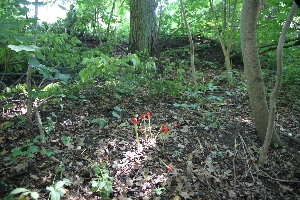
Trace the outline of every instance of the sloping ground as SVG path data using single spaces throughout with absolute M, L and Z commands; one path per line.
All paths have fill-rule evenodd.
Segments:
M 0 167 L 1 173 L 1 197 L 5 197 L 13 188 L 21 187 L 36 191 L 41 195 L 41 199 L 48 199 L 49 191 L 45 189 L 66 178 L 72 183 L 68 186 L 60 186 L 66 193 L 62 199 L 101 199 L 106 194 L 92 191 L 92 186 L 97 186 L 109 189 L 111 183 L 112 191 L 106 199 L 208 199 L 300 199 L 300 159 L 299 154 L 300 148 L 288 138 L 287 133 L 297 134 L 299 130 L 300 115 L 288 107 L 278 108 L 279 114 L 277 128 L 285 146 L 283 149 L 270 149 L 268 162 L 264 168 L 257 165 L 260 144 L 257 140 L 248 105 L 246 96 L 242 90 L 218 87 L 213 90 L 203 93 L 201 100 L 192 98 L 188 101 L 183 101 L 178 98 L 170 97 L 161 95 L 151 99 L 141 93 L 139 97 L 110 93 L 103 94 L 96 97 L 69 98 L 65 97 L 59 102 L 51 100 L 47 102 L 40 108 L 41 118 L 44 123 L 43 127 L 54 128 L 48 135 L 48 140 L 34 139 L 38 132 L 37 128 L 33 130 L 27 130 L 18 118 L 5 117 L 1 119 L 0 124 L 10 121 L 15 123 L 7 128 L 1 127 L 1 147 L 0 151 L 1 159 Z M 150 126 L 146 117 L 146 124 L 138 123 L 138 127 L 140 147 L 136 144 L 134 127 L 130 119 L 136 116 L 141 123 L 141 115 L 151 111 Z M 159 136 L 162 123 L 170 130 L 166 136 L 163 152 L 163 139 Z M 17 153 L 16 147 L 22 147 L 17 151 L 26 153 L 18 156 L 15 162 L 10 160 L 12 153 Z M 21 109 L 22 104 L 18 102 L 13 113 Z M 4 109 L 3 114 L 7 113 L 11 109 Z M 146 131 L 147 140 L 143 137 Z M 103 120 L 108 121 L 105 125 Z

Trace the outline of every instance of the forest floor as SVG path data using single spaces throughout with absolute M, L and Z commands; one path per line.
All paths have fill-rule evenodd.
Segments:
M 1 176 L 0 198 L 6 197 L 12 189 L 20 187 L 39 192 L 41 199 L 48 199 L 49 191 L 45 189 L 52 186 L 54 191 L 64 190 L 66 194 L 60 199 L 101 199 L 106 194 L 92 191 L 91 180 L 96 185 L 109 189 L 111 183 L 112 191 L 107 199 L 160 199 L 164 200 L 195 199 L 207 200 L 216 199 L 300 199 L 300 145 L 290 138 L 288 134 L 299 134 L 300 113 L 287 104 L 278 104 L 276 127 L 284 146 L 280 149 L 270 149 L 266 165 L 262 167 L 257 164 L 261 143 L 258 139 L 251 116 L 247 95 L 243 89 L 236 87 L 228 87 L 220 83 L 204 93 L 201 99 L 180 100 L 183 98 L 160 95 L 151 98 L 142 93 L 138 96 L 124 95 L 115 96 L 113 92 L 99 96 L 73 97 L 63 97 L 63 101 L 59 103 L 52 100 L 45 102 L 39 111 L 45 127 L 53 128 L 48 135 L 49 139 L 42 141 L 39 137 L 38 127 L 28 131 L 20 118 L 7 116 L 0 118 L 1 129 L 0 151 L 1 161 L 0 166 Z M 138 124 L 140 146 L 136 143 L 134 126 L 131 119 L 135 117 L 141 122 L 141 114 L 151 113 L 151 126 L 146 116 L 146 125 Z M 9 102 L 2 102 L 2 106 L 12 102 L 15 106 L 10 112 L 21 111 L 24 107 L 25 98 L 20 97 Z M 206 69 L 204 74 L 208 83 L 220 74 L 218 70 Z M 169 128 L 164 144 L 160 134 L 162 124 Z M 71 181 L 69 185 L 53 185 L 65 178 Z M 222 103 L 213 103 L 208 99 L 222 99 Z M 14 122 L 13 126 L 5 127 L 2 123 Z M 15 161 L 11 161 L 12 154 L 18 155 Z M 3 109 L 3 116 L 10 110 Z M 103 121 L 94 119 L 105 119 L 107 123 Z M 147 139 L 143 136 L 147 133 Z M 239 77 L 240 73 L 234 75 Z

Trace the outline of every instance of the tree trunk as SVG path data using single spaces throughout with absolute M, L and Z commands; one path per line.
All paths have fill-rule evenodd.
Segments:
M 27 71 L 27 76 L 26 80 L 28 96 L 27 105 L 27 127 L 28 129 L 32 129 L 33 128 L 32 115 L 32 107 L 33 97 L 31 93 L 32 87 L 31 83 L 32 79 L 32 74 L 31 76 L 32 71 L 32 67 L 33 66 L 29 65 Z M 38 6 L 39 5 L 35 4 L 35 13 L 34 17 L 37 18 L 38 14 Z M 37 39 L 37 35 L 35 32 L 33 36 L 34 40 L 33 45 L 36 45 Z M 37 21 L 33 26 L 36 31 L 37 28 Z M 38 0 L 35 0 L 35 3 L 38 3 Z M 36 55 L 32 54 L 33 57 L 36 57 L 34 56 Z
M 184 5 L 182 0 L 180 0 L 181 7 L 182 13 L 182 14 L 184 21 L 188 36 L 190 44 L 191 60 L 192 77 L 194 85 L 196 85 L 196 76 L 195 72 L 196 73 L 194 61 L 195 60 L 194 57 L 194 49 L 195 49 L 192 37 L 189 26 L 187 21 L 186 16 Z M 196 90 L 196 87 L 193 88 Z
M 241 20 L 241 46 L 243 58 L 245 74 L 246 75 L 248 92 L 252 114 L 259 139 L 263 142 L 265 138 L 267 132 L 269 111 L 268 107 L 264 88 L 264 84 L 261 72 L 261 67 L 259 58 L 258 54 L 258 50 L 256 34 L 256 26 L 259 7 L 261 1 L 253 0 L 244 0 L 242 9 Z M 274 129 L 273 130 L 272 139 L 271 143 L 273 144 L 276 143 L 279 147 L 283 146 L 279 138 Z
M 157 33 L 156 16 L 155 12 L 157 5 L 154 0 L 130 0 L 130 30 L 129 49 L 131 53 L 138 51 L 144 51 L 146 48 L 149 52 L 149 56 L 158 56 L 157 39 Z
M 216 14 L 216 12 L 213 5 L 213 0 L 209 0 L 210 9 L 213 17 L 214 23 L 214 28 L 217 35 L 219 39 L 225 59 L 225 65 L 227 72 L 227 78 L 229 85 L 232 83 L 232 64 L 230 58 L 230 53 L 232 44 L 233 36 L 234 32 L 235 34 L 235 28 L 234 28 L 236 13 L 238 12 L 237 7 L 237 0 L 232 1 L 233 6 L 231 9 L 231 2 L 227 0 L 223 1 L 222 26 L 222 31 L 220 32 L 218 28 L 218 24 Z
M 266 135 L 263 146 L 263 150 L 262 151 L 259 158 L 259 162 L 262 166 L 267 158 L 267 154 L 270 143 L 272 136 L 272 130 L 274 130 L 275 117 L 276 107 L 276 98 L 281 86 L 283 66 L 283 48 L 288 28 L 289 28 L 293 18 L 293 16 L 297 8 L 298 7 L 296 3 L 293 3 L 290 13 L 283 28 L 278 44 L 277 49 L 277 73 L 276 82 L 274 88 L 270 97 L 270 109 L 268 126 Z

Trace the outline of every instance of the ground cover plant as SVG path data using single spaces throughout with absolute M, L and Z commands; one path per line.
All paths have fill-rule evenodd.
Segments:
M 235 1 L 218 2 L 210 1 L 185 1 L 186 18 L 192 35 L 193 46 L 187 38 L 180 14 L 182 10 L 177 1 L 158 1 L 157 14 L 158 46 L 140 51 L 131 51 L 132 41 L 127 41 L 130 35 L 128 17 L 130 3 L 125 1 L 120 6 L 118 1 L 97 2 L 93 1 L 78 1 L 70 7 L 66 18 L 51 24 L 43 21 L 35 31 L 36 19 L 26 17 L 28 2 L 20 0 L 13 3 L 2 2 L 0 27 L 6 27 L 0 34 L 0 51 L 4 56 L 0 57 L 1 81 L 0 105 L 1 109 L 0 126 L 0 199 L 21 199 L 175 199 L 300 199 L 300 156 L 299 137 L 300 117 L 298 51 L 297 43 L 285 48 L 282 87 L 277 100 L 277 111 L 275 127 L 284 146 L 275 145 L 268 152 L 268 157 L 264 165 L 258 164 L 263 142 L 259 139 L 250 106 L 246 78 L 241 54 L 239 37 L 236 32 L 232 32 L 230 81 L 228 77 L 228 67 L 224 66 L 225 59 L 221 44 L 214 30 L 218 29 L 220 36 L 226 38 L 222 31 L 225 26 L 234 29 L 239 25 L 239 20 L 226 20 L 227 13 L 234 7 L 238 19 L 242 4 Z M 278 16 L 278 22 L 284 22 L 284 16 L 278 15 L 278 10 L 287 11 L 287 2 L 270 1 L 262 5 L 259 17 L 258 31 L 263 81 L 268 100 L 276 79 L 275 63 L 276 53 L 272 50 L 279 26 L 273 16 Z M 25 79 L 28 65 L 32 65 L 32 89 L 28 90 L 28 83 Z M 28 96 L 32 97 L 32 127 L 28 127 Z M 190 68 L 191 50 L 195 44 L 194 54 L 195 70 L 193 76 Z M 293 43 L 297 24 L 295 20 L 287 38 Z M 32 45 L 32 34 L 37 34 L 36 45 Z M 264 29 L 266 24 L 271 22 L 275 23 L 268 26 L 268 30 Z M 272 33 L 264 39 L 265 31 Z M 215 6 L 214 13 L 210 13 L 211 6 Z M 8 7 L 15 12 L 7 12 Z M 196 11 L 195 6 L 203 8 Z M 153 49 L 160 51 L 153 54 Z

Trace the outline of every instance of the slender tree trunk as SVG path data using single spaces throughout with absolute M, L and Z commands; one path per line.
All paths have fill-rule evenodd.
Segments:
M 115 8 L 116 0 L 114 0 L 113 3 L 113 4 L 110 14 L 107 27 L 107 37 L 109 34 L 111 22 L 111 20 L 114 14 Z
M 184 5 L 182 0 L 180 0 L 181 8 L 182 10 L 182 14 L 184 21 L 188 36 L 190 44 L 191 58 L 191 65 L 192 73 L 193 83 L 196 84 L 195 66 L 194 61 L 194 46 L 191 33 L 190 31 L 186 17 Z
M 294 2 L 286 22 L 284 26 L 278 43 L 277 50 L 277 73 L 276 82 L 270 98 L 270 109 L 268 125 L 267 132 L 263 146 L 262 151 L 260 155 L 259 162 L 260 164 L 264 164 L 265 160 L 266 160 L 267 156 L 268 149 L 271 141 L 272 136 L 272 132 L 274 129 L 275 118 L 276 106 L 276 98 L 278 93 L 280 89 L 282 78 L 283 58 L 283 48 L 288 28 L 289 28 L 295 12 L 298 6 L 297 6 L 295 2 Z
M 241 45 L 244 65 L 245 75 L 246 75 L 248 92 L 252 114 L 259 139 L 263 142 L 265 138 L 267 132 L 269 111 L 268 109 L 264 87 L 264 84 L 261 72 L 261 67 L 258 52 L 256 33 L 256 26 L 259 7 L 261 1 L 253 0 L 244 0 L 242 9 L 241 20 Z M 279 138 L 274 129 L 273 130 L 272 144 L 276 143 L 279 147 L 283 146 Z
M 27 108 L 27 127 L 28 129 L 32 129 L 33 125 L 32 120 L 32 107 L 33 97 L 31 93 L 32 87 L 31 83 L 32 79 L 31 75 L 32 71 L 32 66 L 29 65 L 27 71 L 27 76 L 26 80 L 27 86 L 28 97 Z M 37 18 L 38 14 L 38 6 L 36 3 L 35 7 L 35 13 L 34 17 Z M 33 34 L 34 40 L 33 45 L 36 45 L 37 38 L 37 34 L 35 33 Z M 34 23 L 34 28 L 37 29 L 37 21 L 35 25 Z M 38 3 L 38 0 L 35 0 L 35 2 Z M 36 57 L 34 56 L 36 55 L 32 54 L 33 57 Z

